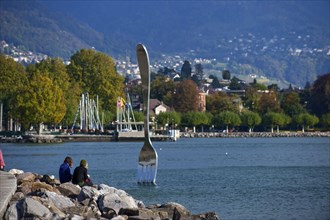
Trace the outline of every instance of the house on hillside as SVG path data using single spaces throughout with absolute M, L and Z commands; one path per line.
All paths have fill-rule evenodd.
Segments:
M 161 112 L 166 112 L 171 110 L 171 108 L 163 103 L 164 102 L 157 100 L 159 99 L 150 99 L 150 103 L 149 106 L 150 104 L 149 112 L 152 118 L 153 117 L 157 115 Z

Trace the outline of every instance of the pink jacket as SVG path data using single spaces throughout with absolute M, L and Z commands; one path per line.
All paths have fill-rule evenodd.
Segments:
M 4 167 L 5 165 L 5 163 L 3 157 L 2 151 L 0 148 L 0 167 Z

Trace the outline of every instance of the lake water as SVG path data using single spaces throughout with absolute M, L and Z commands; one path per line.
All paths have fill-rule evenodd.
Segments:
M 221 219 L 308 219 L 330 219 L 330 138 L 182 138 L 175 142 L 153 142 L 159 157 L 159 163 L 157 181 L 158 186 L 141 186 L 136 183 L 137 165 L 138 154 L 143 144 L 142 142 L 104 142 L 70 143 L 37 145 L 19 144 L 1 144 L 7 170 L 15 168 L 27 171 L 58 176 L 58 170 L 59 166 L 67 155 L 73 156 L 74 167 L 78 165 L 81 159 L 86 159 L 89 164 L 89 172 L 95 184 L 104 183 L 124 190 L 147 205 L 172 201 L 183 205 L 195 214 L 208 211 L 215 211 Z

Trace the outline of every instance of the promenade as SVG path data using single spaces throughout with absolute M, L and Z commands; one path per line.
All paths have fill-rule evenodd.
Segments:
M 8 204 L 11 199 L 17 188 L 17 181 L 15 176 L 7 172 L 1 171 L 0 172 L 0 219 L 3 219 L 4 214 L 7 208 Z

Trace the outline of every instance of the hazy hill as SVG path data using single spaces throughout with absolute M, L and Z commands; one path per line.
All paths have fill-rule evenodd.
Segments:
M 210 68 L 217 67 L 219 63 L 234 73 L 250 74 L 254 73 L 284 80 L 302 86 L 308 81 L 314 81 L 319 74 L 323 74 L 330 71 L 330 60 L 327 54 L 330 49 L 329 18 L 329 1 L 8 1 L 0 0 L 0 38 L 17 45 L 22 45 L 30 50 L 40 52 L 53 56 L 69 57 L 77 50 L 83 47 L 94 47 L 98 50 L 105 52 L 116 58 L 128 56 L 135 60 L 135 46 L 137 42 L 142 42 L 148 46 L 149 51 L 155 60 L 163 54 L 180 56 L 191 61 L 197 57 L 218 60 Z

